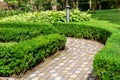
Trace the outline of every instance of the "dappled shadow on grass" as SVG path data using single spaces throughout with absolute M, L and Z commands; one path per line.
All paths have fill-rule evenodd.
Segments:
M 94 13 L 92 13 L 92 18 L 97 19 L 95 20 L 100 20 L 109 21 L 110 23 L 120 25 L 120 11 L 114 10 L 116 9 L 113 9 L 109 10 L 99 10 Z M 119 27 L 120 27 L 120 26 L 119 25 Z

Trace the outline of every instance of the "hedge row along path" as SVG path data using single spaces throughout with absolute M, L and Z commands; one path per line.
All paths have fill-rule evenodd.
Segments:
M 82 39 L 70 38 L 68 36 L 66 45 L 65 50 L 57 52 L 55 55 L 49 58 L 44 62 L 37 66 L 32 70 L 26 73 L 24 77 L 23 75 L 23 78 L 17 79 L 13 78 L 9 78 L 1 77 L 0 80 L 95 80 L 95 76 L 92 73 L 92 65 L 95 54 L 101 49 L 102 49 L 104 45 L 98 42 L 89 40 Z

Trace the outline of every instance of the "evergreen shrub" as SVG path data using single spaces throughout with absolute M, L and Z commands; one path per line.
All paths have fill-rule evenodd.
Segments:
M 61 49 L 64 49 L 66 40 L 65 36 L 63 35 L 58 34 L 58 33 L 57 29 L 52 25 L 51 24 L 47 24 L 27 23 L 9 23 L 5 22 L 7 23 L 0 23 L 0 41 L 7 42 L 6 44 L 8 43 L 8 45 L 7 45 L 4 46 L 1 42 L 0 47 L 0 76 L 6 76 L 19 75 L 21 73 L 25 73 L 25 72 L 33 67 L 39 63 L 45 60 L 45 58 L 49 56 L 54 54 L 57 51 Z M 16 42 L 13 44 L 9 44 L 9 41 L 10 42 Z
M 30 69 L 38 63 L 44 61 L 46 57 L 47 57 L 55 53 L 57 50 L 62 49 L 64 48 L 66 40 L 65 36 L 57 34 L 51 34 L 49 35 L 40 36 L 30 39 L 31 40 L 27 40 L 23 41 L 11 46 L 1 46 L 0 44 L 0 76 L 9 76 L 18 74 L 23 73 L 24 73 L 29 69 Z
M 0 25 L 0 41 L 4 42 L 8 42 L 12 41 L 13 42 L 17 42 L 33 38 L 34 37 L 42 35 L 47 35 L 53 33 L 57 33 L 57 29 L 53 26 L 50 24 L 43 24 L 45 23 L 41 24 L 29 23 L 15 23 L 5 22 L 1 22 Z

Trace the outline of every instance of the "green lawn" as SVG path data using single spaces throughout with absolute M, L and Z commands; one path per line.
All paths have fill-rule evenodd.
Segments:
M 6 43 L 4 42 L 0 42 L 0 45 L 3 46 L 11 46 L 15 44 L 17 44 L 17 42 L 10 42 Z
M 94 24 L 105 25 L 103 26 L 113 27 L 120 28 L 120 12 L 118 12 L 114 9 L 110 9 L 112 10 L 97 10 L 96 13 L 91 14 L 92 16 L 92 20 L 89 22 L 92 22 Z

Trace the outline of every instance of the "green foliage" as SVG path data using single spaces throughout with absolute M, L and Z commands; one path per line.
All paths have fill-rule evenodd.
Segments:
M 102 79 L 103 80 L 120 80 L 120 33 L 118 32 L 119 33 L 115 33 L 111 35 L 109 39 L 108 39 L 104 48 L 99 52 L 98 53 L 95 57 L 94 62 L 94 66 L 95 74 L 97 74 L 100 80 Z
M 1 43 L 0 46 L 0 76 L 9 76 L 16 75 L 21 73 L 25 73 L 28 69 L 30 69 L 34 66 L 36 65 L 40 62 L 44 61 L 45 58 L 55 53 L 57 50 L 62 49 L 63 49 L 65 45 L 66 39 L 64 35 L 59 35 L 57 30 L 53 25 L 49 24 L 41 23 L 42 24 L 32 23 L 17 23 L 1 22 L 0 25 L 0 41 L 4 41 L 6 42 L 10 41 L 10 43 Z M 20 42 L 15 42 L 18 41 Z
M 30 39 L 37 36 L 43 35 L 47 35 L 53 33 L 57 33 L 57 32 L 56 28 L 49 24 L 42 24 L 28 23 L 0 23 L 0 41 L 5 42 L 10 42 L 11 41 L 15 42 L 18 41 L 16 42 L 22 41 L 28 39 Z
M 25 72 L 29 69 L 30 69 L 38 63 L 44 61 L 45 58 L 51 55 L 57 51 L 57 50 L 62 49 L 65 45 L 66 40 L 65 36 L 56 34 L 52 34 L 44 36 L 39 36 L 30 40 L 26 40 L 18 43 L 14 45 L 9 47 L 1 46 L 0 47 L 0 76 L 8 76 L 16 74 L 24 73 Z
M 21 14 L 13 16 L 7 17 L 2 19 L 1 21 L 16 22 L 38 22 L 36 23 L 43 22 L 47 23 L 60 22 L 66 22 L 66 12 L 64 11 L 42 11 L 40 12 L 31 12 L 23 14 Z M 78 22 L 89 21 L 90 19 L 90 14 L 83 12 L 80 11 L 76 9 L 77 10 L 71 10 L 70 17 L 70 21 L 73 22 Z
M 64 34 L 67 36 L 79 38 L 85 38 L 89 39 L 96 40 L 105 44 L 105 47 L 97 53 L 94 59 L 94 63 L 93 65 L 95 74 L 98 76 L 98 80 L 120 80 L 120 34 L 119 30 L 111 27 L 109 27 L 106 25 L 101 25 L 97 23 L 98 24 L 93 25 L 93 23 L 85 22 L 83 23 L 56 23 L 52 24 L 59 30 L 59 33 Z
M 24 11 L 16 10 L 7 10 L 9 11 L 5 10 L 0 10 L 0 18 L 5 17 L 12 16 L 20 14 L 24 13 L 22 12 Z
M 100 42 L 105 43 L 105 42 L 107 39 L 111 34 L 111 32 L 108 32 L 107 29 L 105 29 L 103 28 L 90 25 L 83 24 L 81 23 L 82 24 L 78 23 L 53 23 L 54 26 L 58 29 L 60 34 L 65 34 L 66 36 L 78 38 L 83 38 L 87 39 L 96 40 Z
M 108 27 L 111 26 L 111 27 L 117 27 L 117 28 L 120 28 L 120 21 L 119 20 L 120 20 L 119 14 L 120 15 L 120 12 L 115 10 L 115 9 L 110 9 L 110 10 L 98 10 L 96 11 L 96 14 L 92 14 L 91 16 L 92 16 L 93 19 L 99 20 L 97 21 L 99 23 L 100 22 L 100 25 L 101 23 L 103 24 L 106 21 L 106 25 L 108 25 Z M 104 21 L 104 22 L 100 22 L 100 20 Z M 93 22 L 93 23 L 96 23 L 96 22 Z M 118 25 L 116 25 L 117 23 Z M 111 23 L 111 24 L 110 23 Z M 110 24 L 110 25 L 109 25 Z
M 91 19 L 91 15 L 85 12 L 83 12 L 77 9 L 73 9 L 72 11 L 71 9 L 70 20 L 72 22 L 80 22 L 89 21 Z

